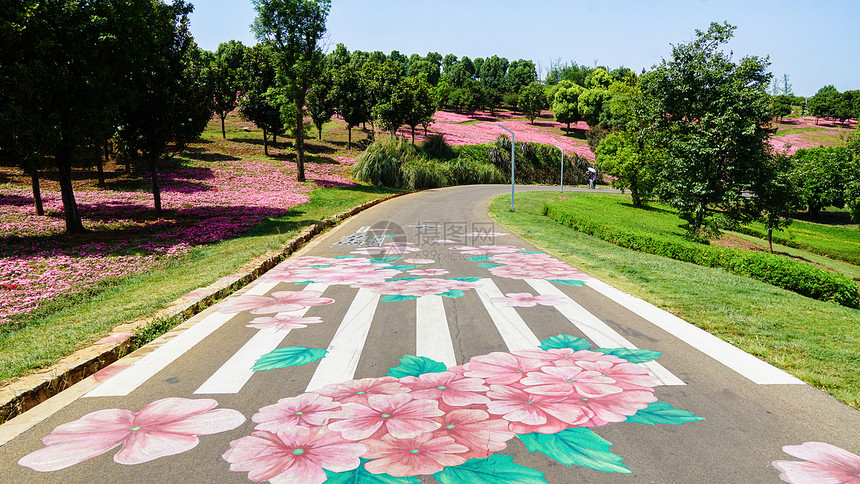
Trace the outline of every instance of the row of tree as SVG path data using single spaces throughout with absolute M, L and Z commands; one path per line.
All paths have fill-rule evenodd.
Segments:
M 762 219 L 770 229 L 780 228 L 801 204 L 814 213 L 822 207 L 834 203 L 856 207 L 860 202 L 860 183 L 860 149 L 854 136 L 853 148 L 802 151 L 790 158 L 775 154 L 767 141 L 775 130 L 771 126 L 774 102 L 767 90 L 771 80 L 767 59 L 747 56 L 736 62 L 720 48 L 732 37 L 735 26 L 713 23 L 706 32 L 697 31 L 694 41 L 673 46 L 672 57 L 641 76 L 637 82 L 616 86 L 615 92 L 624 99 L 613 108 L 614 97 L 611 87 L 607 105 L 605 100 L 596 127 L 608 129 L 596 148 L 597 162 L 604 171 L 617 177 L 614 185 L 631 191 L 634 205 L 640 206 L 655 195 L 673 205 L 687 222 L 691 238 L 702 239 L 717 230 L 722 223 Z M 576 88 L 559 87 L 554 96 L 554 108 L 568 97 L 567 91 Z M 824 171 L 839 175 L 839 181 L 823 176 Z M 576 105 L 587 110 L 588 102 Z M 820 195 L 826 187 L 830 196 Z
M 98 165 L 100 175 L 102 156 L 113 142 L 123 157 L 143 160 L 149 165 L 156 211 L 160 213 L 161 203 L 158 182 L 158 163 L 171 146 L 179 149 L 202 132 L 211 114 L 211 92 L 206 81 L 205 62 L 188 29 L 188 15 L 193 8 L 183 0 L 174 0 L 171 4 L 153 0 L 50 0 L 6 2 L 0 12 L 0 32 L 4 33 L 0 47 L 0 156 L 23 168 L 31 177 L 38 211 L 42 212 L 38 171 L 53 166 L 58 171 L 67 233 L 84 232 L 72 187 L 71 171 L 73 166 Z

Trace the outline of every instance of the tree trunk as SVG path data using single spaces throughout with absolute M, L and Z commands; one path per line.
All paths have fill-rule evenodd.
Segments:
M 305 99 L 304 91 L 300 91 L 303 92 L 296 99 L 296 128 L 295 145 L 297 156 L 297 170 L 298 174 L 297 179 L 298 182 L 305 182 L 304 157 L 304 144 L 303 121 L 303 114 L 302 110 Z
M 108 142 L 105 142 L 103 149 L 104 155 L 104 159 L 99 159 L 97 163 L 98 180 L 97 185 L 101 187 L 105 185 L 104 175 L 103 164 L 109 162 L 109 149 Z
M 347 148 L 348 150 L 351 149 L 351 132 L 352 126 L 349 126 L 348 124 L 348 141 Z
M 264 152 L 265 156 L 269 157 L 267 138 L 269 137 L 265 128 L 263 128 L 263 132 Z
M 226 112 L 225 114 L 220 116 L 221 120 L 222 134 L 222 139 L 226 139 L 225 122 Z
M 31 172 L 32 188 L 36 213 L 36 214 L 40 216 L 44 215 L 43 205 L 40 188 L 40 181 L 39 176 L 38 169 L 33 169 L 32 174 Z
M 318 140 L 322 141 L 322 125 L 318 125 L 320 126 L 317 126 L 318 132 Z
M 160 187 L 158 177 L 158 155 L 153 155 L 149 157 L 152 188 L 153 197 L 156 216 L 160 218 L 162 215 L 162 209 Z
M 67 234 L 81 234 L 86 232 L 82 224 L 80 216 L 74 195 L 71 177 L 71 146 L 64 138 L 58 146 L 55 157 L 62 197 Z
M 568 122 L 567 125 L 567 130 L 566 130 L 569 134 L 570 130 L 570 124 L 572 123 Z
M 411 130 L 412 144 L 414 147 L 415 143 L 415 127 L 413 126 L 412 125 Z
M 768 228 L 768 238 L 769 252 L 772 253 L 773 253 L 773 249 L 772 238 L 773 229 L 772 228 Z

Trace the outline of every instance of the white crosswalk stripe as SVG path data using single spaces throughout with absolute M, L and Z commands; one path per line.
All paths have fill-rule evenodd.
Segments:
M 806 383 L 713 335 L 659 308 L 597 280 L 589 280 L 588 286 L 660 328 L 677 337 L 686 343 L 752 381 L 758 384 L 804 384 Z
M 210 315 L 136 362 L 129 368 L 123 372 L 120 378 L 113 378 L 100 385 L 86 395 L 86 397 L 111 396 L 126 396 L 157 373 L 165 368 L 171 363 L 191 348 L 211 334 L 236 315 L 216 312 Z M 264 295 L 275 287 L 278 283 L 259 283 L 249 289 L 245 294 L 250 295 Z
M 423 356 L 443 363 L 449 368 L 457 365 L 455 354 L 442 297 L 437 295 L 429 295 L 416 298 L 416 356 Z
M 350 380 L 354 378 L 355 372 L 381 296 L 369 289 L 362 288 L 358 291 L 332 340 L 327 349 L 328 353 L 320 362 L 306 390 L 310 392 L 331 384 Z
M 254 374 L 253 365 L 262 356 L 276 349 L 291 331 L 271 328 L 266 328 L 259 331 L 205 382 L 193 393 L 198 394 L 223 394 L 238 393 L 241 389 Z M 317 291 L 321 293 L 327 288 L 329 284 L 314 283 L 304 286 L 303 291 Z M 288 312 L 278 313 L 278 317 L 292 315 L 302 317 L 311 307 L 306 307 L 299 310 Z
M 491 278 L 482 278 L 477 284 L 476 291 L 482 303 L 492 319 L 502 338 L 510 351 L 536 349 L 540 343 L 538 339 L 513 307 L 496 304 L 492 302 L 493 298 L 505 297 Z

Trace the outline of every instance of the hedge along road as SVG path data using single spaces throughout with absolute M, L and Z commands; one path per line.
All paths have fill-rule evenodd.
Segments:
M 420 192 L 385 202 L 343 223 L 243 290 L 202 313 L 182 327 L 67 392 L 68 404 L 53 412 L 37 411 L 3 425 L 4 433 L 21 433 L 0 447 L 0 466 L 5 482 L 243 482 L 249 480 L 283 482 L 419 482 L 778 482 L 806 459 L 826 461 L 845 473 L 860 465 L 860 412 L 665 312 L 621 292 L 545 254 L 491 222 L 487 215 L 488 200 L 510 189 L 505 186 L 464 186 Z

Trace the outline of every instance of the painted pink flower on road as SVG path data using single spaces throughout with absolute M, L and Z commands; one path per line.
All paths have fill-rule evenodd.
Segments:
M 565 303 L 564 299 L 555 295 L 544 295 L 534 296 L 529 293 L 507 293 L 506 297 L 496 298 L 492 298 L 492 302 L 500 304 L 504 304 L 511 307 L 533 307 L 539 304 L 545 306 L 555 306 Z
M 507 385 L 519 382 L 525 376 L 527 372 L 539 370 L 543 363 L 539 360 L 518 357 L 510 353 L 494 352 L 487 355 L 474 357 L 465 366 L 466 370 L 464 375 L 468 377 L 483 378 L 490 384 L 500 384 Z
M 520 382 L 527 386 L 526 391 L 532 394 L 551 396 L 556 396 L 589 398 L 618 393 L 624 390 L 615 384 L 615 380 L 595 371 L 588 371 L 578 366 L 547 366 L 536 372 L 530 372 Z
M 328 385 L 316 391 L 315 393 L 330 397 L 334 400 L 343 403 L 359 403 L 366 404 L 370 396 L 379 395 L 392 395 L 409 392 L 410 390 L 402 385 L 398 379 L 389 376 L 378 378 L 367 378 L 359 380 L 353 380 L 336 384 Z
M 305 317 L 294 315 L 287 315 L 280 317 L 266 317 L 256 318 L 249 322 L 246 327 L 261 329 L 266 329 L 270 328 L 278 330 L 286 330 L 304 328 L 309 324 L 317 324 L 322 323 L 321 317 Z
M 406 439 L 415 437 L 423 433 L 433 431 L 441 425 L 432 419 L 444 414 L 439 410 L 437 401 L 422 399 L 415 399 L 409 394 L 403 393 L 389 396 L 374 395 L 369 397 L 366 405 L 358 403 L 348 403 L 343 405 L 343 410 L 333 417 L 333 421 L 329 423 L 329 429 L 341 432 L 344 438 L 351 440 L 361 440 L 371 437 L 381 426 L 389 434 L 398 439 Z
M 601 396 L 585 400 L 585 405 L 594 413 L 594 417 L 587 423 L 583 426 L 590 427 L 595 427 L 604 425 L 611 422 L 621 422 L 625 421 L 627 417 L 635 414 L 640 410 L 647 407 L 650 403 L 658 401 L 652 389 L 646 390 L 625 390 L 619 393 Z
M 449 271 L 442 269 L 418 269 L 414 270 L 410 270 L 406 272 L 412 275 L 423 276 L 435 276 L 444 275 L 449 273 Z
M 97 382 L 102 383 L 106 381 L 120 373 L 130 367 L 132 365 L 121 365 L 114 363 L 100 370 L 93 375 L 93 377 Z
M 280 429 L 298 426 L 308 427 L 325 425 L 329 418 L 341 409 L 341 404 L 328 397 L 312 393 L 306 393 L 296 397 L 281 399 L 275 404 L 261 408 L 258 413 L 252 416 L 252 421 L 258 424 L 254 429 L 269 431 L 275 433 Z
M 382 283 L 364 283 L 353 285 L 353 287 L 362 287 L 374 290 L 377 294 L 390 295 L 419 296 L 434 295 L 442 294 L 454 290 L 459 290 L 464 291 L 477 287 L 474 283 L 452 279 L 421 278 L 423 279 L 408 280 L 404 279 L 389 281 Z
M 198 443 L 198 435 L 207 435 L 234 429 L 246 421 L 245 417 L 239 412 L 231 409 L 214 409 L 219 404 L 213 399 L 190 399 L 171 397 L 152 402 L 136 413 L 122 409 L 109 409 L 92 412 L 77 420 L 59 426 L 41 440 L 46 446 L 21 458 L 19 464 L 41 472 L 59 470 L 100 455 L 120 445 L 121 449 L 114 456 L 114 462 L 127 465 L 140 464 L 160 457 L 178 454 L 194 448 Z
M 803 461 L 789 461 L 779 460 L 773 462 L 773 466 L 781 472 L 779 476 L 784 482 L 795 484 L 817 484 L 822 483 L 845 484 L 860 484 L 860 456 L 830 444 L 819 442 L 806 442 L 800 445 L 783 446 L 783 451 L 789 455 L 805 460 Z
M 559 396 L 549 396 L 532 394 L 526 391 L 503 385 L 492 385 L 487 395 L 491 400 L 487 407 L 489 413 L 500 416 L 509 421 L 511 430 L 517 433 L 537 432 L 542 433 L 554 433 L 568 428 L 586 423 L 593 415 L 592 411 L 586 407 L 582 401 Z
M 514 437 L 515 433 L 509 429 L 509 422 L 503 419 L 490 416 L 488 412 L 478 409 L 455 409 L 446 412 L 444 416 L 437 418 L 442 427 L 433 432 L 437 436 L 448 436 L 453 438 L 455 442 L 466 446 L 470 450 L 462 456 L 466 459 L 473 458 L 485 458 L 506 448 L 506 442 Z
M 431 259 L 409 258 L 407 258 L 403 260 L 403 261 L 408 264 L 430 264 L 436 262 L 435 260 Z
M 259 430 L 254 431 L 248 436 L 230 442 L 230 449 L 223 454 L 223 459 L 230 463 L 230 471 L 248 472 L 248 479 L 255 481 L 270 481 L 276 483 L 319 484 L 328 480 L 324 468 L 334 472 L 344 472 L 357 468 L 360 464 L 360 456 L 366 453 L 368 449 L 364 444 L 344 441 L 338 434 L 321 428 L 292 427 L 279 429 L 276 433 Z
M 248 310 L 251 314 L 267 314 L 294 311 L 313 306 L 325 305 L 333 303 L 334 299 L 322 297 L 320 291 L 305 290 L 301 291 L 280 291 L 272 293 L 271 296 L 243 295 L 228 301 L 218 310 L 223 313 L 236 313 Z
M 476 404 L 485 404 L 490 400 L 484 395 L 489 389 L 481 378 L 467 378 L 449 371 L 436 373 L 426 373 L 417 377 L 411 376 L 401 378 L 402 384 L 412 390 L 411 395 L 415 398 L 441 400 L 444 404 L 454 407 L 458 407 Z
M 369 449 L 365 457 L 373 459 L 365 464 L 365 469 L 374 474 L 386 473 L 398 477 L 402 477 L 437 473 L 447 466 L 455 466 L 466 462 L 463 454 L 469 450 L 466 446 L 456 443 L 452 437 L 434 437 L 433 434 L 426 433 L 415 437 L 399 439 L 389 433 L 378 440 L 372 439 L 365 442 Z
M 127 340 L 132 336 L 132 332 L 121 332 L 110 335 L 95 342 L 94 344 L 105 344 L 123 342 Z

